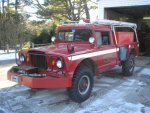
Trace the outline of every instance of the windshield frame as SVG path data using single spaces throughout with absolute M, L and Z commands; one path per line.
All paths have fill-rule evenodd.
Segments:
M 75 30 L 73 29 L 78 30 L 89 30 L 90 34 L 90 37 L 87 38 L 94 37 L 94 34 L 92 29 L 88 28 L 78 28 L 74 27 L 72 28 L 67 28 L 63 29 L 65 28 L 58 29 L 56 37 L 56 42 L 61 43 L 85 43 L 89 44 L 89 41 L 88 40 L 84 41 L 80 41 L 74 40 L 70 41 L 66 40 L 61 40 L 59 39 L 59 35 L 60 31 L 67 30 Z

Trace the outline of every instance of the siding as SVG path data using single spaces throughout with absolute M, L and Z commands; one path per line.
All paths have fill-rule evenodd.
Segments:
M 150 0 L 99 0 L 99 5 L 103 6 L 104 7 L 117 7 L 128 6 L 132 6 L 145 5 L 150 5 Z
M 104 9 L 106 8 L 119 7 L 134 6 L 150 5 L 150 0 L 99 0 L 98 3 L 99 10 L 98 8 L 99 12 L 98 10 L 99 14 L 98 15 L 99 19 L 104 19 Z

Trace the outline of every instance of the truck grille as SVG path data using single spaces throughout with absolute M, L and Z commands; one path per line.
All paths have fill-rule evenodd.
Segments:
M 43 69 L 47 69 L 47 64 L 46 57 L 45 53 L 39 52 L 32 52 L 28 53 L 30 54 L 31 61 L 31 65 L 35 67 L 37 67 Z

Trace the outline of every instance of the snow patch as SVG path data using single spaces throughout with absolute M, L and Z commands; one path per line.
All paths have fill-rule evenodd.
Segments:
M 17 83 L 6 80 L 7 81 L 0 81 L 0 90 L 3 88 L 8 88 L 13 86 L 17 84 Z
M 112 85 L 108 84 L 96 84 L 93 86 L 105 87 L 110 87 Z
M 129 78 L 128 82 L 123 83 L 123 85 L 129 86 L 133 86 L 133 84 L 138 80 L 130 79 Z
M 0 54 L 7 54 L 7 51 L 1 50 L 0 49 Z M 14 50 L 9 50 L 9 53 L 14 53 L 16 51 Z
M 145 113 L 149 113 L 150 111 L 150 107 L 146 107 L 146 109 L 144 106 Z
M 104 112 L 106 113 L 141 113 L 141 108 L 145 106 L 139 103 L 140 104 L 134 104 L 123 101 L 120 101 L 120 103 L 123 103 L 117 106 L 113 106 L 109 107 L 109 109 Z
M 14 60 L 15 58 L 15 50 L 10 50 L 8 55 L 6 51 L 5 52 L 2 50 L 0 50 L 0 61 L 9 60 Z
M 138 85 L 141 86 L 146 86 L 147 84 L 143 82 L 139 82 Z
M 136 67 L 135 69 L 135 73 L 136 72 L 139 74 L 150 76 L 150 68 L 142 67 Z
M 0 107 L 0 113 L 13 113 L 9 111 Z
M 26 100 L 25 96 L 16 96 L 18 97 L 14 98 L 17 102 L 25 101 Z
M 18 85 L 16 85 L 16 86 L 7 92 L 12 93 L 18 93 L 28 91 L 30 88 L 24 86 Z M 15 89 L 15 90 L 14 91 L 14 89 Z
M 0 61 L 7 60 L 11 60 L 15 59 L 15 53 L 11 53 L 7 54 L 4 54 L 0 55 Z

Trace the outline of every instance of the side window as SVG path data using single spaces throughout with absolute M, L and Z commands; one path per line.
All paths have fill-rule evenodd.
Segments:
M 98 47 L 102 45 L 102 36 L 101 32 L 96 32 L 96 39 L 97 41 L 96 42 Z
M 110 39 L 109 32 L 105 31 L 107 32 L 103 31 L 96 31 L 96 35 L 97 43 L 98 46 L 105 45 L 110 45 Z
M 101 32 L 102 34 L 102 45 L 110 45 L 110 39 L 109 32 Z
M 65 36 L 64 37 L 64 32 L 59 32 L 59 38 L 60 40 L 64 40 Z
M 65 40 L 68 41 L 73 41 L 73 39 L 74 33 L 72 32 L 66 32 L 65 35 Z

